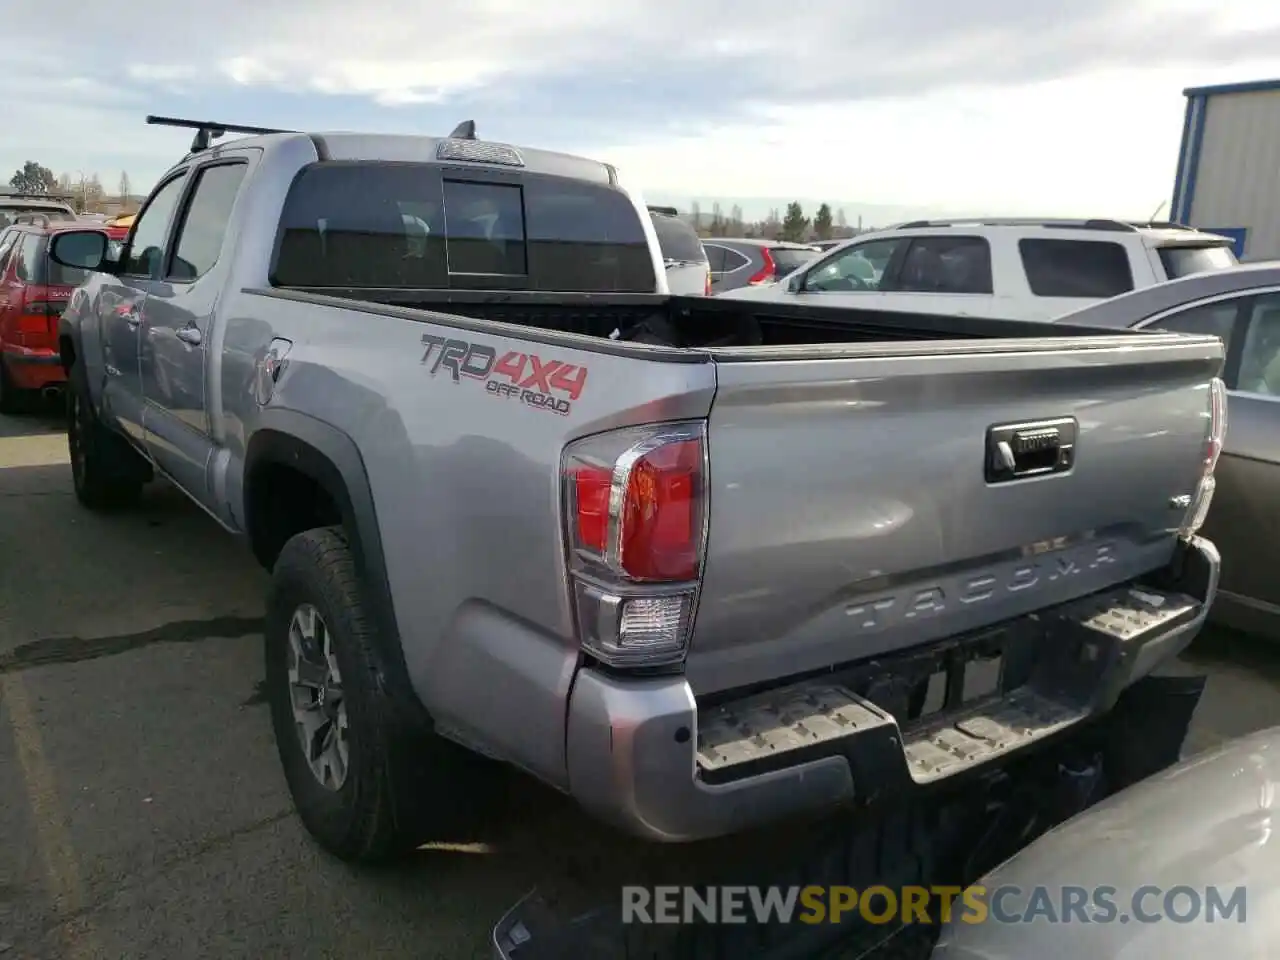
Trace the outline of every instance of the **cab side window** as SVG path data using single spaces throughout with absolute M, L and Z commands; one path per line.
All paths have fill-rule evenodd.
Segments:
M 1240 356 L 1240 366 L 1236 387 L 1239 391 L 1272 396 L 1280 396 L 1280 294 L 1259 296 L 1254 303 L 1245 328 Z
M 191 282 L 206 274 L 219 258 L 234 203 L 247 170 L 245 163 L 224 164 L 205 167 L 198 173 L 195 187 L 176 240 L 175 249 L 166 277 L 179 282 Z
M 163 255 L 170 220 L 181 194 L 186 178 L 185 174 L 180 174 L 167 182 L 154 194 L 135 222 L 126 257 L 121 268 L 121 273 L 132 276 L 157 277 Z

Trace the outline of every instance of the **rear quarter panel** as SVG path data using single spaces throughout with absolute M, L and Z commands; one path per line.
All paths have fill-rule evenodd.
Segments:
M 407 667 L 415 690 L 445 729 L 496 754 L 533 758 L 535 772 L 553 781 L 562 774 L 564 701 L 578 656 L 564 565 L 560 478 L 561 450 L 573 439 L 611 428 L 661 420 L 706 417 L 715 389 L 711 362 L 667 362 L 594 352 L 585 337 L 544 344 L 505 337 L 494 324 L 485 332 L 379 314 L 245 293 L 225 328 L 223 404 L 230 455 L 240 462 L 261 414 L 250 389 L 256 362 L 274 336 L 294 342 L 269 407 L 294 410 L 336 427 L 353 439 L 363 458 L 381 534 L 388 577 Z M 561 412 L 505 395 L 503 377 L 454 377 L 425 337 L 490 347 L 499 358 L 511 351 L 536 356 L 543 367 L 554 361 L 587 371 L 579 397 L 557 391 Z M 234 485 L 243 471 L 233 466 L 228 473 Z

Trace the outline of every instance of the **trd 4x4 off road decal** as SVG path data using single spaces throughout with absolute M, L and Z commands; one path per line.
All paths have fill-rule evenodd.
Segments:
M 421 337 L 425 349 L 421 361 L 433 376 L 444 369 L 456 384 L 468 379 L 485 382 L 485 391 L 494 396 L 515 400 L 533 407 L 567 415 L 585 387 L 588 371 L 585 367 L 553 359 L 545 360 L 536 354 L 510 351 L 500 356 L 491 346 L 426 334 Z

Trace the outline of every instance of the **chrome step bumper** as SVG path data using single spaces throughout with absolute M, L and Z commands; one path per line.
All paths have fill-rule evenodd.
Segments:
M 923 788 L 979 768 L 1063 732 L 1109 710 L 1124 688 L 1184 648 L 1200 629 L 1218 585 L 1218 555 L 1212 544 L 1198 539 L 1188 546 L 1187 577 L 1154 585 L 1123 585 L 1000 626 L 1035 654 L 1020 670 L 1009 665 L 1019 658 L 1007 653 L 996 693 L 959 703 L 960 682 L 948 675 L 946 705 L 923 719 L 892 710 L 837 672 L 701 709 L 683 677 L 626 681 L 588 670 L 579 671 L 571 701 L 568 742 L 570 792 L 595 814 L 640 835 L 660 840 L 682 841 L 732 833 L 806 811 L 853 800 L 869 803 L 902 791 Z M 990 630 L 981 637 L 950 642 L 949 650 L 988 643 Z M 876 667 L 893 676 L 892 659 L 884 658 Z

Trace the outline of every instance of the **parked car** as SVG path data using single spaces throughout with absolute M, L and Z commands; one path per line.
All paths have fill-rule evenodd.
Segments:
M 1018 760 L 1044 739 L 1086 735 L 1127 686 L 1190 643 L 1213 601 L 1217 552 L 1194 529 L 1215 463 L 1204 451 L 1220 434 L 1222 344 L 1216 338 L 1066 328 L 921 315 L 916 336 L 882 313 L 809 306 L 763 311 L 733 300 L 665 295 L 662 258 L 650 214 L 613 169 L 590 159 L 477 140 L 469 124 L 450 138 L 273 132 L 206 148 L 215 131 L 201 128 L 193 150 L 159 180 L 115 262 L 100 230 L 59 233 L 51 255 L 95 274 L 75 292 L 58 330 L 69 377 L 68 440 L 74 495 L 89 510 L 126 505 L 159 473 L 246 541 L 271 576 L 264 631 L 267 693 L 284 775 L 304 825 L 334 855 L 363 862 L 450 832 L 485 799 L 479 756 L 511 763 L 572 796 L 590 813 L 649 840 L 679 842 L 724 835 L 852 801 L 886 804 L 980 769 L 1018 779 Z M 1078 669 L 1060 661 L 1085 637 L 1096 657 Z M 406 209 L 430 226 L 425 246 L 404 224 Z M 658 322 L 673 336 L 635 343 Z M 950 695 L 934 704 L 927 696 L 941 678 Z
M 931 960 L 1003 960 L 1040 957 L 1067 960 L 1159 957 L 1168 960 L 1200 960 L 1205 957 L 1256 958 L 1272 957 L 1280 931 L 1280 919 L 1265 908 L 1280 877 L 1280 863 L 1271 844 L 1280 766 L 1280 727 L 1232 740 L 1209 752 L 1192 757 L 1105 800 L 1035 841 L 978 882 L 986 891 L 1007 890 L 984 923 L 966 922 L 960 902 L 940 936 Z M 1088 898 L 1071 912 L 1064 901 L 1073 888 Z M 1039 916 L 1027 919 L 1033 892 L 1042 889 Z
M 1280 280 L 1280 262 L 1243 264 L 1230 271 L 1199 274 L 1130 294 L 1063 317 L 1063 322 L 1111 328 L 1126 327 L 1215 335 L 1224 341 L 1227 359 L 1222 375 L 1229 393 L 1228 408 L 1230 423 L 1216 481 L 1218 490 L 1204 526 L 1224 553 L 1220 598 L 1214 609 L 1215 619 L 1243 630 L 1280 639 L 1280 580 L 1272 574 L 1280 565 Z
M 45 194 L 0 193 L 0 228 L 8 226 L 18 217 L 24 215 L 39 214 L 54 222 L 74 221 L 78 218 L 71 205 L 63 199 Z
M 695 230 L 676 215 L 650 206 L 649 211 L 655 228 L 664 263 L 669 291 L 677 295 L 711 295 L 711 274 L 707 253 Z
M 887 230 L 866 233 L 835 249 L 777 285 L 737 290 L 732 296 L 776 303 L 816 301 L 869 309 L 1044 321 L 1107 298 L 1199 271 L 1229 268 L 1237 263 L 1229 239 L 1174 224 L 1135 224 L 1111 220 L 1007 220 L 917 221 Z
M 57 321 L 74 289 L 88 275 L 85 270 L 63 265 L 47 257 L 50 239 L 66 229 L 86 229 L 86 223 L 72 219 L 44 225 L 21 223 L 0 230 L 0 412 L 10 413 L 22 407 L 24 398 L 58 390 L 66 380 L 57 349 Z
M 719 237 L 702 242 L 711 263 L 712 292 L 716 294 L 739 288 L 771 284 L 808 262 L 818 253 L 814 248 L 805 244 L 757 239 L 731 239 Z

